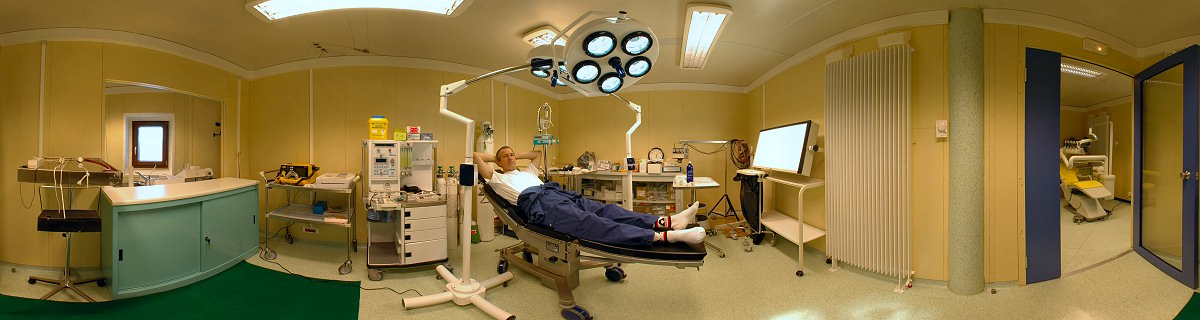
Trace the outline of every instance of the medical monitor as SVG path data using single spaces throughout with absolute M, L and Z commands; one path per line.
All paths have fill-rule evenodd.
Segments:
M 815 142 L 816 125 L 810 120 L 761 130 L 760 131 L 751 166 L 760 169 L 787 172 L 793 172 L 803 175 L 810 175 L 813 157 L 811 149 L 807 146 Z

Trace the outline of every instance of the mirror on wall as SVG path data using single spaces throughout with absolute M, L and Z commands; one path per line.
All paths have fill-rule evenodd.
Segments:
M 104 156 L 106 162 L 122 168 L 128 180 L 127 184 L 133 186 L 178 183 L 210 179 L 221 175 L 222 101 L 156 85 L 111 80 L 105 82 Z

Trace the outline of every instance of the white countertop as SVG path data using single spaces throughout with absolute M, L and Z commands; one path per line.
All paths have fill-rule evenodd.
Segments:
M 716 188 L 721 185 L 713 179 L 709 177 L 693 177 L 693 183 L 689 184 L 686 183 L 682 184 L 673 184 L 673 188 L 690 189 L 699 189 Z
M 131 187 L 115 187 L 107 186 L 100 189 L 111 201 L 113 206 L 120 206 L 172 201 L 213 194 L 256 185 L 258 181 L 245 179 L 227 177 L 202 181 L 184 183 Z

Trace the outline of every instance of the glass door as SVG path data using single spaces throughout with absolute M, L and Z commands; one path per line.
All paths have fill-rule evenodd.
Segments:
M 1200 60 L 1200 47 L 1192 46 L 1156 63 L 1135 77 L 1134 138 L 1134 249 L 1140 255 L 1165 273 L 1193 289 L 1197 288 L 1197 206 L 1199 175 L 1197 171 L 1198 163 L 1198 108 L 1200 104 L 1200 75 L 1197 64 Z

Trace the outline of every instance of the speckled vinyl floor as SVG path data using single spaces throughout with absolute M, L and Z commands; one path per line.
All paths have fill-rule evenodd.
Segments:
M 1136 254 L 1125 254 L 1110 262 L 1062 279 L 1024 286 L 995 285 L 997 292 L 963 296 L 952 293 L 940 282 L 920 281 L 904 293 L 893 293 L 897 281 L 852 268 L 829 272 L 822 252 L 806 249 L 806 276 L 796 278 L 796 245 L 780 240 L 774 247 L 756 246 L 752 252 L 743 252 L 740 241 L 717 237 L 708 238 L 726 250 L 727 256 L 719 259 L 712 250 L 700 270 L 644 265 L 626 265 L 627 278 L 622 284 L 606 281 L 602 269 L 582 270 L 579 287 L 574 290 L 577 303 L 599 319 L 1019 319 L 1164 319 L 1174 317 L 1194 292 L 1155 269 Z M 354 271 L 346 276 L 336 274 L 345 248 L 334 244 L 300 240 L 291 246 L 281 240 L 271 241 L 280 256 L 275 260 L 295 273 L 320 278 L 362 281 L 363 288 L 390 287 L 400 292 L 412 288 L 424 295 L 444 291 L 444 282 L 436 278 L 432 267 L 388 271 L 381 282 L 366 280 L 365 249 L 354 254 Z M 514 278 L 508 287 L 499 286 L 487 292 L 488 300 L 523 319 L 559 319 L 556 292 L 543 286 L 534 276 L 514 268 Z M 404 311 L 400 299 L 417 295 L 411 291 L 398 295 L 388 290 L 361 291 L 360 319 L 487 319 L 486 314 L 473 307 L 446 304 Z M 34 298 L 52 289 L 48 284 L 29 285 L 24 282 L 30 273 L 53 275 L 52 271 L 18 267 L 14 273 L 6 265 L 0 278 L 0 293 Z M 497 249 L 517 242 L 511 238 L 499 237 L 494 241 L 472 246 L 472 277 L 480 279 L 496 275 Z M 107 291 L 89 284 L 83 289 L 99 300 L 108 300 Z M 451 250 L 451 263 L 457 267 L 455 274 L 462 272 L 460 250 Z M 248 262 L 279 271 L 278 266 L 255 257 Z M 55 299 L 76 301 L 72 295 L 59 294 Z

